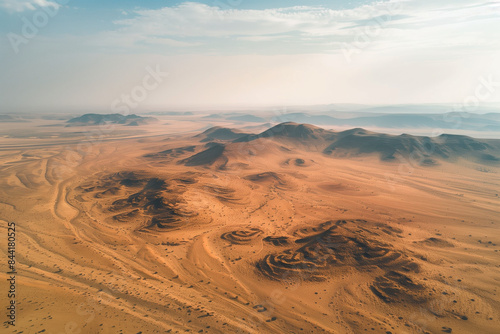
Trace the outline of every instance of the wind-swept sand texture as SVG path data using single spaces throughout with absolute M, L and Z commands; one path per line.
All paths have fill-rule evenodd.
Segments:
M 281 135 L 249 136 L 236 131 L 213 130 L 199 136 L 193 125 L 190 133 L 158 135 L 158 125 L 151 125 L 155 136 L 124 133 L 93 144 L 84 154 L 76 147 L 79 138 L 11 139 L 2 146 L 0 176 L 0 217 L 4 234 L 7 220 L 17 222 L 18 304 L 17 333 L 173 333 L 498 333 L 500 326 L 500 256 L 499 209 L 500 167 L 493 161 L 481 161 L 484 152 L 495 156 L 494 142 L 485 143 L 457 138 L 438 141 L 449 157 L 433 155 L 434 164 L 422 164 L 400 159 L 384 159 L 369 146 L 362 155 L 359 146 L 349 154 L 344 136 L 377 136 L 360 130 L 342 136 L 308 126 L 286 126 Z M 403 145 L 390 154 L 403 157 L 413 139 L 403 138 Z M 456 153 L 471 149 L 472 160 L 463 159 Z M 5 259 L 7 238 L 0 238 Z M 324 152 L 333 142 L 338 143 L 334 151 Z M 7 281 L 2 269 L 1 282 Z

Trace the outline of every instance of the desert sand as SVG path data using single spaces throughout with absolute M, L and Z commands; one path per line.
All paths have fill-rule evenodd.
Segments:
M 224 130 L 222 135 L 199 134 L 209 126 L 194 118 L 180 121 L 173 118 L 135 128 L 117 126 L 105 131 L 98 127 L 64 127 L 52 125 L 56 121 L 35 121 L 4 130 L 0 145 L 0 214 L 2 233 L 7 234 L 7 222 L 17 222 L 17 318 L 15 327 L 3 326 L 13 333 L 376 333 L 498 333 L 500 329 L 500 213 L 500 165 L 456 156 L 452 159 L 433 158 L 433 164 L 416 164 L 409 160 L 385 159 L 371 151 L 366 154 L 326 154 L 323 138 L 304 136 L 241 138 L 237 130 Z M 1 297 L 5 298 L 6 269 L 1 271 Z M 0 240 L 3 259 L 7 257 L 6 237 Z M 212 123 L 225 129 L 231 124 Z

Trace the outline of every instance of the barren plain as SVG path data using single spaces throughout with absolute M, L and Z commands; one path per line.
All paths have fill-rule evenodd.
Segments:
M 0 144 L 0 217 L 4 235 L 8 221 L 17 223 L 17 321 L 14 333 L 397 333 L 498 333 L 500 329 L 500 213 L 499 141 L 453 136 L 429 139 L 406 135 L 386 136 L 358 129 L 347 132 L 328 131 L 308 125 L 285 123 L 270 129 L 233 129 L 221 122 L 215 129 L 196 119 L 179 121 L 172 117 L 167 121 L 133 128 L 122 126 L 60 127 L 53 121 L 34 121 L 4 128 Z M 6 238 L 1 237 L 2 258 L 7 258 Z M 2 287 L 7 280 L 6 269 L 1 272 Z

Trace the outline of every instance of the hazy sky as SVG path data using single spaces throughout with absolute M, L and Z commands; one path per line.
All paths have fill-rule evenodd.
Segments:
M 183 108 L 226 105 L 296 105 L 342 103 L 382 104 L 417 103 L 462 103 L 476 99 L 480 102 L 500 102 L 500 1 L 454 0 L 425 1 L 421 0 L 366 1 L 222 0 L 191 2 L 160 0 L 155 1 L 39 0 L 0 0 L 0 111 L 66 109 L 87 109 L 113 110 L 123 101 L 138 110 Z M 168 75 L 153 76 L 150 71 L 159 71 Z

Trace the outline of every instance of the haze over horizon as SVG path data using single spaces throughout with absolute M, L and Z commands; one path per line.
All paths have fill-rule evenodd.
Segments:
M 497 28 L 500 22 L 500 5 L 498 1 L 459 0 L 424 3 L 413 0 L 371 1 L 311 1 L 304 5 L 297 1 L 142 1 L 139 6 L 132 1 L 109 1 L 104 4 L 96 1 L 0 0 L 1 35 L 0 112 L 75 109 L 113 111 L 112 103 L 142 84 L 151 71 L 163 73 L 157 85 L 152 81 L 145 97 L 134 106 L 134 110 L 189 108 L 244 105 L 265 106 L 319 105 L 337 103 L 376 104 L 471 103 L 471 97 L 476 97 L 479 105 L 500 101 L 500 38 Z

